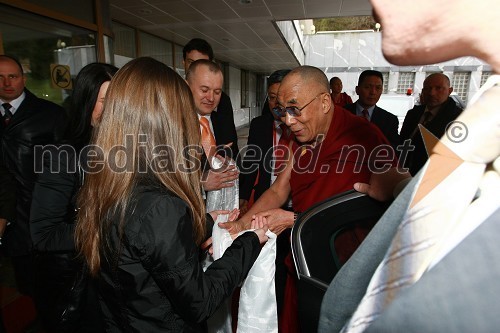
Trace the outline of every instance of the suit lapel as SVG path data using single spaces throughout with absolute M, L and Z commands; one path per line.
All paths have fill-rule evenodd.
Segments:
M 381 114 L 382 112 L 378 110 L 380 108 L 377 106 L 375 106 L 373 110 L 372 114 L 369 121 L 375 124 L 380 128 L 385 122 L 380 118 L 382 117 Z
M 219 132 L 218 126 L 217 111 L 212 111 L 210 115 L 211 123 L 212 121 L 212 126 L 216 143 L 217 145 L 221 144 L 219 142 L 217 133 Z

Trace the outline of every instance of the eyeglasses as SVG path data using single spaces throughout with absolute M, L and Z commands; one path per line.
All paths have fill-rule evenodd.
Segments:
M 283 107 L 279 105 L 272 109 L 273 112 L 276 116 L 281 118 L 286 116 L 286 112 L 287 113 L 291 116 L 296 117 L 301 116 L 301 111 L 309 105 L 317 98 L 323 94 L 324 93 L 320 93 L 310 101 L 300 108 L 296 106 L 291 106 Z

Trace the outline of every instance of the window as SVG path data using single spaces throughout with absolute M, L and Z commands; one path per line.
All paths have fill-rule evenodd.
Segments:
M 389 76 L 389 73 L 387 72 L 382 72 L 383 80 L 383 92 L 381 92 L 385 94 L 388 93 Z
M 468 97 L 468 93 L 470 77 L 470 72 L 454 72 L 453 77 L 452 84 L 453 90 L 461 99 L 464 103 L 467 103 Z
M 249 107 L 248 98 L 249 93 L 248 89 L 249 81 L 249 72 L 245 70 L 241 70 L 241 106 L 242 108 L 247 107 Z
M 415 73 L 413 72 L 400 72 L 399 74 L 397 88 L 397 93 L 404 94 L 406 94 L 408 89 L 414 89 L 415 77 Z
M 153 58 L 171 67 L 173 66 L 173 57 L 172 44 L 169 42 L 158 37 L 145 33 L 141 32 L 139 35 L 140 45 L 140 56 L 148 56 Z
M 174 68 L 177 72 L 177 73 L 183 77 L 185 76 L 184 66 L 183 61 L 183 46 L 177 45 L 179 44 L 174 44 Z
M 92 31 L 39 16 L 22 12 L 5 6 L 0 6 L 2 17 L 0 24 L 1 37 L 0 42 L 3 53 L 18 58 L 22 65 L 27 78 L 26 87 L 38 97 L 43 98 L 62 105 L 71 93 L 69 81 L 75 78 L 81 68 L 97 59 L 95 35 Z M 62 80 L 54 79 L 55 69 L 61 67 L 56 65 L 64 65 Z M 60 69 L 56 69 L 59 74 Z
M 480 87 L 481 87 L 485 84 L 487 80 L 492 74 L 491 72 L 482 72 L 481 77 L 480 83 Z
M 136 58 L 136 44 L 135 31 L 134 29 L 116 22 L 113 22 L 112 26 L 114 35 L 114 62 L 117 67 L 121 67 L 129 61 Z

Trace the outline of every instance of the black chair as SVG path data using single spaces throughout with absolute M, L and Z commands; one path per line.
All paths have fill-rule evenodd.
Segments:
M 363 194 L 352 190 L 335 196 L 317 204 L 299 215 L 293 228 L 291 237 L 293 258 L 299 279 L 297 283 L 299 316 L 301 332 L 316 332 L 318 323 L 322 299 L 327 288 L 335 275 L 351 254 L 342 248 L 347 236 L 348 243 L 355 234 L 353 230 L 364 230 L 367 234 L 387 208 L 388 204 L 379 202 Z M 353 239 L 352 252 L 361 242 L 364 237 Z

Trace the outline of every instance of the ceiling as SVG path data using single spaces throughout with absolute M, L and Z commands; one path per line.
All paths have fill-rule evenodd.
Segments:
M 343 16 L 371 15 L 371 6 L 368 0 L 110 0 L 112 20 L 137 28 L 181 45 L 196 37 L 206 39 L 212 46 L 217 59 L 254 72 L 267 74 L 281 68 L 295 67 L 299 64 L 276 25 L 275 21 L 294 20 Z

